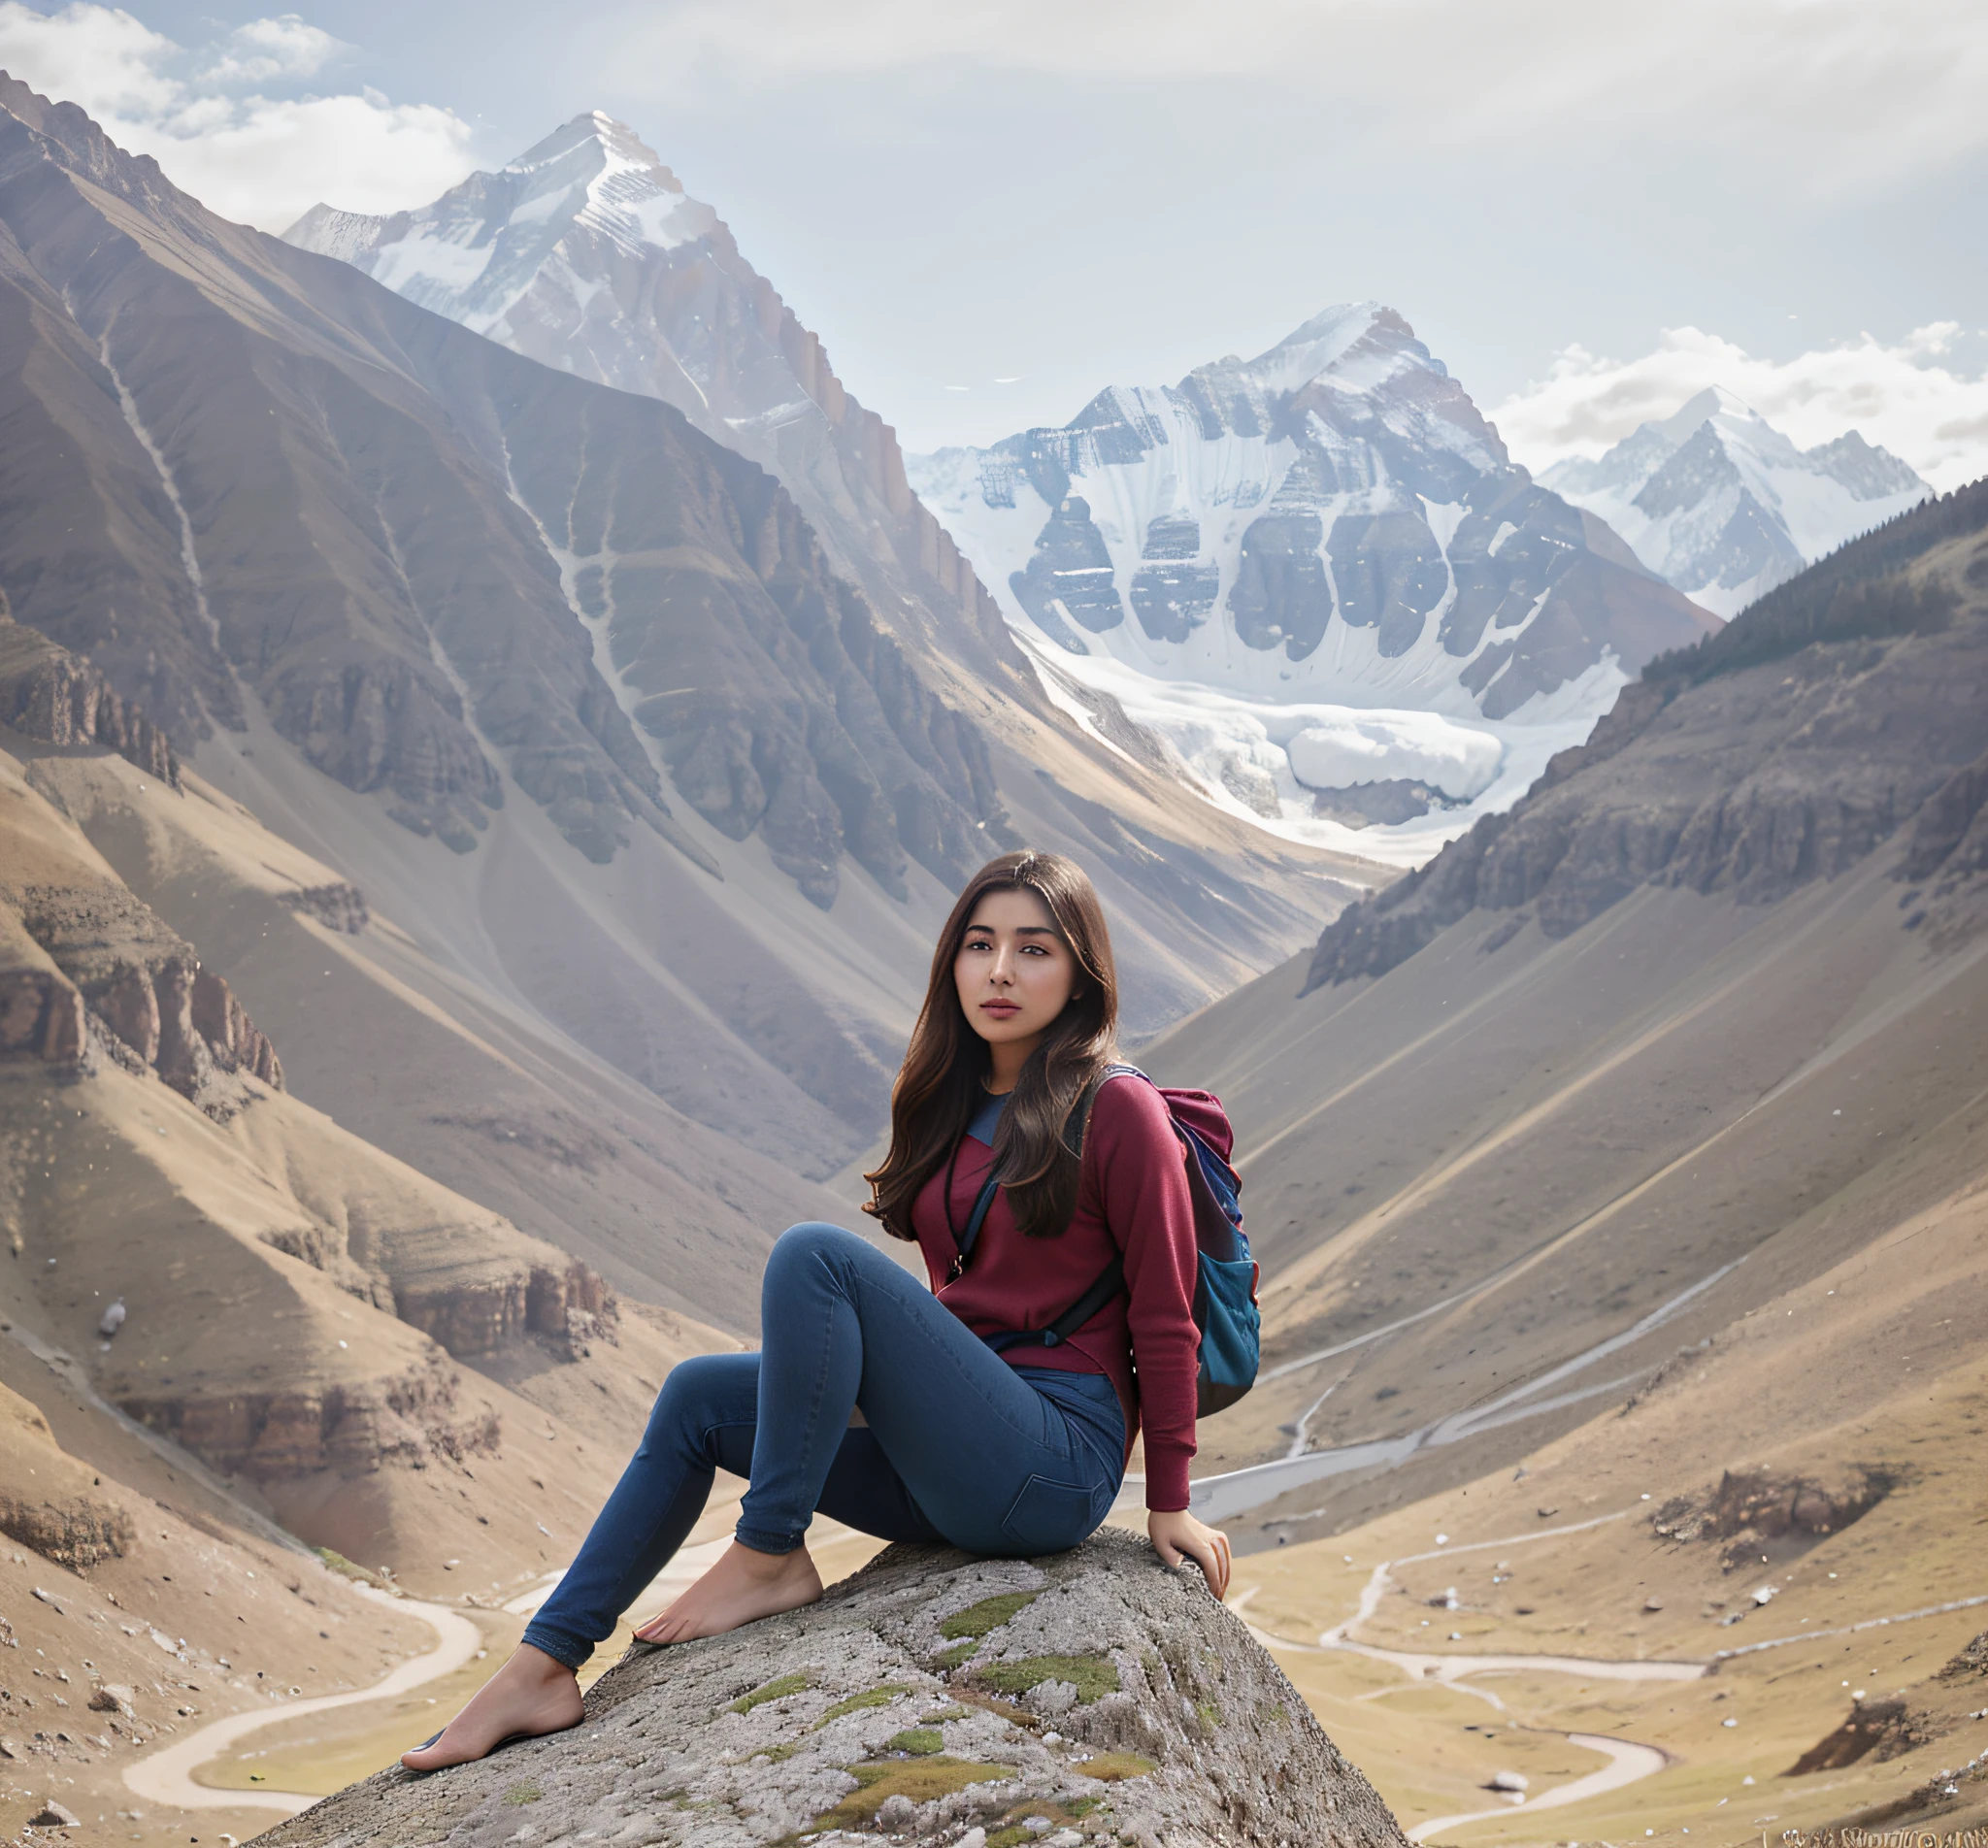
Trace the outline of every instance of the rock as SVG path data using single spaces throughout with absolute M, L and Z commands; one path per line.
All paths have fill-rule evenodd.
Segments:
M 1819 1771 L 1843 1769 L 1873 1752 L 1880 1763 L 1891 1761 L 1930 1742 L 1940 1728 L 1931 1715 L 1913 1710 L 1901 1699 L 1864 1702 L 1853 1695 L 1853 1708 L 1841 1724 L 1806 1751 L 1782 1775 L 1791 1777 L 1806 1776 Z
M 17 1741 L 8 1738 L 0 1737 L 0 1760 L 22 1761 L 26 1755 L 25 1750 Z
M 1488 1784 L 1488 1788 L 1498 1792 L 1523 1794 L 1529 1787 L 1529 1779 L 1523 1774 L 1507 1770 L 1502 1770 L 1494 1774 Z
M 1036 1562 L 979 1560 L 946 1548 L 894 1546 L 813 1606 L 685 1646 L 633 1652 L 590 1689 L 583 1727 L 425 1778 L 390 1768 L 260 1836 L 268 1848 L 327 1848 L 446 1838 L 455 1848 L 512 1842 L 528 1789 L 532 1840 L 594 1838 L 679 1848 L 746 1848 L 831 1831 L 878 1828 L 911 1848 L 967 1848 L 1041 1821 L 1031 1835 L 1051 1841 L 1110 1840 L 1150 1848 L 1405 1848 L 1405 1838 L 1376 1793 L 1327 1738 L 1268 1653 L 1189 1576 L 1165 1569 L 1143 1539 L 1108 1530 L 1074 1552 Z M 1048 1690 L 1076 1692 L 1049 1743 L 1039 1714 Z M 941 1732 L 943 1751 L 908 1753 L 895 1742 L 921 1726 Z
M 81 1819 L 63 1805 L 51 1799 L 46 1803 L 40 1811 L 27 1819 L 27 1826 L 36 1828 L 74 1827 L 80 1826 Z
M 170 741 L 134 703 L 118 699 L 101 671 L 31 629 L 14 621 L 4 593 L 0 593 L 0 723 L 27 738 L 63 747 L 102 745 L 177 789 L 180 779 L 177 759 Z
M 132 1714 L 134 1710 L 134 1692 L 128 1685 L 105 1683 L 93 1690 L 88 1700 L 88 1707 L 93 1711 Z
M 111 1557 L 121 1557 L 135 1534 L 130 1517 L 121 1509 L 84 1496 L 28 1499 L 0 1491 L 0 1534 L 28 1547 L 50 1562 L 82 1571 Z M 38 1588 L 31 1593 L 38 1600 L 55 1606 L 55 1597 Z

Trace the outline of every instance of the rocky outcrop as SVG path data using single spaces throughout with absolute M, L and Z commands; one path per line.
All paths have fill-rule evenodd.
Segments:
M 0 968 L 0 1057 L 24 1056 L 54 1064 L 72 1065 L 83 1057 L 86 1033 L 84 1002 L 73 984 L 51 968 Z
M 0 1492 L 0 1533 L 47 1559 L 76 1570 L 84 1570 L 110 1557 L 121 1557 L 135 1535 L 133 1521 L 123 1509 L 83 1497 L 57 1500 L 27 1497 L 11 1488 Z
M 1807 1750 L 1782 1775 L 1789 1777 L 1806 1776 L 1823 1770 L 1839 1770 L 1874 1753 L 1878 1762 L 1888 1762 L 1931 1742 L 1938 1731 L 1927 1715 L 1910 1708 L 1905 1700 L 1894 1699 L 1856 1703 L 1843 1723 Z
M 1902 876 L 1955 878 L 1988 869 L 1988 583 L 1973 563 L 1988 552 L 1988 482 L 1911 511 L 1773 592 L 1697 648 L 1658 659 L 1620 698 L 1584 746 L 1558 755 L 1530 793 L 1508 813 L 1485 817 L 1416 873 L 1342 913 L 1318 940 L 1306 988 L 1385 974 L 1475 908 L 1536 919 L 1548 937 L 1568 936 L 1646 882 L 1766 904 L 1852 867 L 1910 824 Z
M 13 620 L 5 594 L 0 592 L 0 724 L 31 740 L 58 746 L 99 745 L 112 750 L 173 787 L 179 786 L 179 766 L 172 742 L 134 703 L 118 698 L 103 673 L 35 631 Z
M 495 1452 L 500 1438 L 499 1419 L 494 1410 L 458 1405 L 459 1375 L 440 1354 L 401 1375 L 267 1392 L 125 1396 L 120 1408 L 222 1471 L 259 1482 L 297 1478 L 327 1469 L 350 1476 L 393 1464 L 420 1466 L 439 1456 L 454 1460 Z
M 1779 1560 L 1795 1557 L 1864 1517 L 1900 1484 L 1896 1472 L 1866 1467 L 1834 1483 L 1764 1470 L 1726 1471 L 1715 1489 L 1700 1497 L 1676 1497 L 1663 1504 L 1650 1519 L 1654 1535 L 1673 1543 L 1725 1542 L 1726 1569 L 1771 1555 Z
M 281 1062 L 270 1040 L 257 1030 L 223 977 L 203 968 L 193 949 L 125 887 L 107 883 L 0 887 L 0 904 L 13 907 L 25 933 L 51 960 L 102 1029 L 142 1065 L 194 1102 L 228 1107 L 208 1096 L 215 1072 L 248 1072 L 277 1091 L 284 1088 Z M 73 1005 L 41 972 L 25 971 L 0 980 L 15 992 L 15 1006 L 0 1012 L 0 1050 L 12 1040 L 41 1049 L 43 1058 L 81 1057 Z M 38 998 L 41 1012 L 27 1024 Z
M 261 1837 L 275 1848 L 357 1848 L 357 1844 L 447 1839 L 460 1847 L 582 1837 L 673 1848 L 753 1848 L 840 1830 L 925 1848 L 981 1848 L 1025 1841 L 1065 1848 L 1091 1843 L 1162 1848 L 1406 1848 L 1403 1834 L 1375 1792 L 1327 1738 L 1268 1653 L 1191 1578 L 1166 1570 L 1143 1540 L 1108 1530 L 1075 1552 L 1036 1562 L 977 1560 L 946 1549 L 895 1546 L 812 1607 L 690 1645 L 635 1653 L 592 1687 L 582 1727 L 427 1778 L 390 1769 L 329 1798 Z
M 359 888 L 347 882 L 337 881 L 282 892 L 278 895 L 281 903 L 290 909 L 312 918 L 327 929 L 346 935 L 356 936 L 363 932 L 371 919 L 364 895 Z
M 399 1318 L 428 1335 L 452 1355 L 466 1360 L 485 1356 L 527 1336 L 536 1336 L 564 1360 L 580 1359 L 592 1339 L 616 1344 L 620 1307 L 613 1290 L 589 1267 L 576 1260 L 561 1269 L 544 1263 L 467 1282 L 398 1290 L 394 1306 Z

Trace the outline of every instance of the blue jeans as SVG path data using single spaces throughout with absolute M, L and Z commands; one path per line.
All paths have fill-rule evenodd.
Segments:
M 1009 1366 L 890 1258 L 843 1229 L 813 1222 L 789 1229 L 771 1253 L 762 1287 L 762 1353 L 700 1356 L 674 1368 L 657 1399 L 643 1441 L 564 1576 L 522 1639 L 576 1669 L 681 1544 L 704 1508 L 717 1468 L 749 1477 L 735 1535 L 752 1550 L 779 1555 L 799 1548 L 815 1510 L 883 1539 L 949 1543 L 981 1555 L 1024 1557 L 1073 1548 L 1097 1528 L 1114 1501 L 1124 1470 L 1124 1420 L 1114 1388 L 1103 1375 Z M 859 1407 L 867 1425 L 849 1425 Z

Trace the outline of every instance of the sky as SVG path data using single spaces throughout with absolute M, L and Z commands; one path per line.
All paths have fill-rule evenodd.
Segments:
M 1377 298 L 1402 312 L 1532 467 L 1599 450 L 1709 383 L 1725 384 L 1806 446 L 1857 426 L 1948 488 L 1988 467 L 1988 0 L 592 0 L 584 9 L 493 0 L 330 0 L 279 16 L 249 5 L 140 0 L 127 9 L 0 0 L 0 67 L 90 114 L 218 212 L 278 230 L 316 200 L 372 212 L 424 203 L 478 166 L 499 166 L 575 114 L 600 107 L 629 122 L 731 226 L 744 251 L 819 335 L 845 383 L 918 451 L 1067 421 L 1105 384 L 1169 382 L 1209 359 L 1261 350 L 1330 303 Z

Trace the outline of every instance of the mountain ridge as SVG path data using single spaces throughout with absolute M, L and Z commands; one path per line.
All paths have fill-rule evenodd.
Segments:
M 887 623 L 986 674 L 1005 674 L 1029 698 L 1027 677 L 991 600 L 945 532 L 911 492 L 895 431 L 845 390 L 819 341 L 746 259 L 716 211 L 687 195 L 677 177 L 629 126 L 596 110 L 576 116 L 501 169 L 476 173 L 428 206 L 390 214 L 350 214 L 320 203 L 283 233 L 285 241 L 354 265 L 413 300 L 543 363 L 673 404 L 715 440 L 762 464 L 791 491 L 843 572 L 862 586 Z
M 1536 916 L 1548 936 L 1568 936 L 1645 881 L 1729 890 L 1761 904 L 1855 863 L 1971 771 L 1968 718 L 1934 681 L 1887 686 L 1883 645 L 1893 638 L 1940 636 L 1960 594 L 1944 581 L 1913 582 L 1907 573 L 1927 553 L 1988 526 L 1988 481 L 1910 509 L 1773 590 L 1696 647 L 1653 659 L 1582 745 L 1554 758 L 1534 789 L 1508 812 L 1486 818 L 1396 886 L 1344 911 L 1321 936 L 1307 977 L 1307 988 L 1387 973 L 1475 908 Z M 1686 698 L 1706 684 L 1806 655 L 1810 664 L 1754 702 L 1749 717 L 1779 743 L 1740 759 L 1753 774 L 1740 796 L 1712 742 L 1729 723 L 1723 701 Z M 1839 676 L 1879 676 L 1853 696 L 1877 708 L 1875 719 L 1862 726 Z M 1886 736 L 1883 714 L 1902 699 L 1916 712 L 1912 733 Z M 1581 779 L 1606 775 L 1618 782 L 1591 808 Z M 1840 644 L 1868 643 L 1873 658 L 1846 669 Z M 1845 775 L 1853 742 L 1866 755 Z M 1936 656 L 1919 672 L 1939 674 Z
M 1852 430 L 1805 451 L 1729 391 L 1708 386 L 1668 418 L 1646 422 L 1594 461 L 1571 457 L 1541 472 L 1540 479 L 1578 506 L 1591 510 L 1623 534 L 1644 565 L 1719 614 L 1730 617 L 1785 579 L 1933 492 L 1908 465 Z

